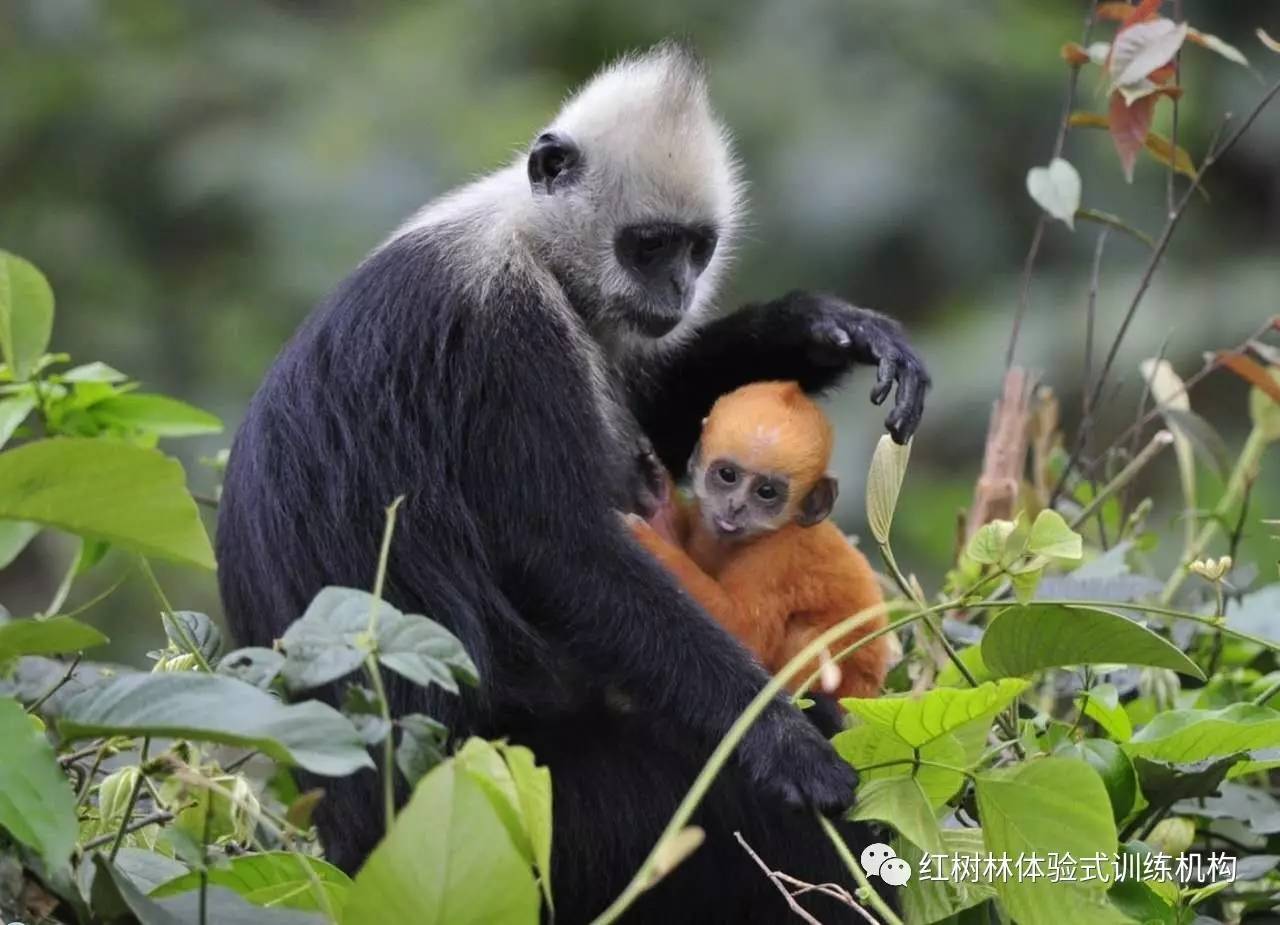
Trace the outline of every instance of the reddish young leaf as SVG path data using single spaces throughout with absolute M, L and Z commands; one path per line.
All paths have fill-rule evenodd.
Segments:
M 1165 83 L 1173 78 L 1176 72 L 1176 66 L 1171 63 L 1155 69 L 1147 75 L 1147 79 L 1159 84 Z
M 1271 377 L 1263 366 L 1252 359 L 1239 353 L 1224 351 L 1219 351 L 1216 356 L 1217 360 L 1237 375 L 1262 391 L 1278 403 L 1280 403 L 1280 385 Z
M 1096 19 L 1116 21 L 1127 25 L 1153 18 L 1157 15 L 1161 4 L 1161 0 L 1145 0 L 1136 6 L 1123 2 L 1103 2 L 1098 4 L 1095 13 Z
M 1127 180 L 1131 182 L 1137 154 L 1143 149 L 1152 121 L 1156 96 L 1147 96 L 1134 101 L 1132 105 L 1127 105 L 1122 95 L 1118 91 L 1111 93 L 1108 121 L 1108 126 Z
M 1145 149 L 1153 158 L 1166 166 L 1171 166 L 1179 173 L 1190 178 L 1194 179 L 1197 173 L 1194 162 L 1187 150 L 1180 146 L 1174 147 L 1169 138 L 1149 130 L 1144 142 Z M 1108 117 L 1096 113 L 1077 111 L 1070 114 L 1069 125 L 1073 127 L 1110 129 Z

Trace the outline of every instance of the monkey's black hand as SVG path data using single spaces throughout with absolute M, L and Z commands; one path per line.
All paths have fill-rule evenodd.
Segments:
M 812 808 L 826 815 L 836 815 L 845 811 L 853 804 L 858 777 L 853 768 L 839 757 L 817 729 L 797 709 L 779 699 L 769 707 L 747 734 L 739 747 L 740 760 L 755 784 L 766 792 L 775 794 L 786 804 L 798 809 Z
M 897 390 L 894 406 L 884 423 L 895 443 L 904 444 L 914 433 L 922 416 L 925 396 L 931 381 L 923 363 L 897 322 L 870 310 L 855 307 L 833 296 L 812 295 L 807 298 L 807 331 L 812 359 L 817 363 L 842 367 L 851 362 L 877 366 L 877 380 L 871 392 L 872 403 L 882 404 L 896 382 Z

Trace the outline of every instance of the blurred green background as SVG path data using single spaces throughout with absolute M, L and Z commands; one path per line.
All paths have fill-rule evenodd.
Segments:
M 59 301 L 53 345 L 81 361 L 99 359 L 222 416 L 229 429 L 219 438 L 171 442 L 199 492 L 211 491 L 215 476 L 196 461 L 226 445 L 270 360 L 309 309 L 406 215 L 449 187 L 505 162 L 547 122 L 566 93 L 617 53 L 672 35 L 688 37 L 707 56 L 716 105 L 737 138 L 752 192 L 750 227 L 724 303 L 776 295 L 794 287 L 824 288 L 904 320 L 929 363 L 935 383 L 895 530 L 903 565 L 934 583 L 951 560 L 957 511 L 969 504 L 992 399 L 998 390 L 1022 261 L 1038 213 L 1023 187 L 1026 170 L 1049 159 L 1065 86 L 1060 44 L 1080 38 L 1085 3 L 1038 0 L 950 3 L 915 0 L 841 0 L 626 2 L 622 0 L 479 0 L 471 3 L 205 0 L 0 0 L 0 246 L 33 260 L 50 277 Z M 1270 110 L 1206 182 L 1212 199 L 1193 203 L 1119 358 L 1099 434 L 1114 434 L 1131 420 L 1140 395 L 1137 362 L 1164 349 L 1184 376 L 1199 368 L 1203 351 L 1233 345 L 1280 307 L 1280 108 Z M 1068 425 L 1078 416 L 1088 266 L 1099 226 L 1055 224 L 1047 230 L 1018 356 L 1058 391 Z M 1193 46 L 1185 52 L 1179 138 L 1198 160 L 1223 112 L 1247 112 L 1280 65 L 1252 35 L 1258 25 L 1280 36 L 1280 4 L 1185 0 L 1187 18 L 1244 50 L 1258 74 Z M 1116 213 L 1154 234 L 1163 222 L 1165 169 L 1145 158 L 1128 186 L 1104 131 L 1077 130 L 1064 151 L 1084 176 L 1084 205 Z M 835 398 L 844 527 L 862 533 L 861 482 L 884 412 L 865 401 L 871 379 L 863 374 Z M 66 548 L 48 536 L 0 577 L 0 599 L 17 615 L 43 607 L 65 566 Z M 1109 344 L 1146 259 L 1142 246 L 1112 233 L 1103 261 L 1098 338 Z M 135 580 L 99 610 L 119 657 L 138 652 L 138 634 L 159 637 L 154 604 Z M 1192 404 L 1237 448 L 1247 424 L 1244 384 L 1218 372 L 1196 391 Z M 167 570 L 161 576 L 178 606 L 218 612 L 212 577 Z M 1163 518 L 1178 510 L 1174 456 L 1165 453 L 1140 487 L 1164 499 Z M 1257 516 L 1280 516 L 1280 462 L 1272 454 L 1253 499 Z M 1246 548 L 1271 577 L 1277 550 L 1255 522 Z M 1083 75 L 1077 108 L 1106 111 L 1095 68 Z M 128 565 L 117 559 L 76 589 L 73 605 Z M 1201 473 L 1208 503 L 1222 487 L 1214 475 Z M 1167 101 L 1156 125 L 1167 132 Z

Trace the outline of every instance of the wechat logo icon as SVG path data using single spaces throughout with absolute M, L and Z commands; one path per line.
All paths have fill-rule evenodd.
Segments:
M 872 843 L 862 850 L 860 859 L 861 864 L 868 876 L 878 876 L 886 883 L 893 886 L 904 886 L 911 878 L 911 867 L 907 861 L 897 857 L 895 851 L 888 845 L 881 843 Z

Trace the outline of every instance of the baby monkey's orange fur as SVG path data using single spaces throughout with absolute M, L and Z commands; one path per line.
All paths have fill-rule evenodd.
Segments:
M 831 426 L 822 412 L 793 382 L 764 382 L 746 386 L 719 399 L 709 415 L 689 466 L 697 502 L 677 513 L 673 538 L 664 537 L 648 523 L 632 518 L 633 534 L 716 620 L 755 654 L 767 669 L 775 673 L 822 631 L 883 599 L 868 560 L 826 518 L 835 497 L 835 480 L 826 475 L 832 444 Z M 823 672 L 827 693 L 839 696 L 869 697 L 878 694 L 897 647 L 888 633 L 857 650 L 833 671 L 828 664 Z M 834 645 L 837 650 L 886 624 L 881 613 Z M 743 501 L 729 494 L 768 484 L 776 486 L 771 506 L 758 495 Z M 816 660 L 792 684 L 799 684 L 820 666 Z M 760 510 L 745 510 L 748 501 Z

